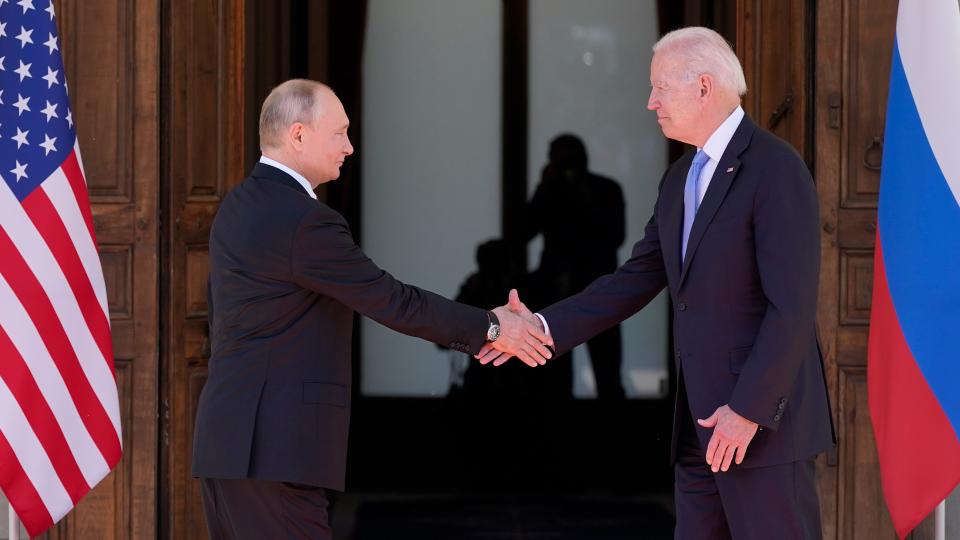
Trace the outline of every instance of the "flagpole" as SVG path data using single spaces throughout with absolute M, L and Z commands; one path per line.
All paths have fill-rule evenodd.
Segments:
M 8 536 L 9 540 L 20 540 L 20 521 L 12 506 L 13 505 L 8 505 L 9 526 L 8 528 L 9 532 Z
M 936 508 L 934 522 L 935 520 L 935 540 L 945 540 L 945 499 L 938 504 Z

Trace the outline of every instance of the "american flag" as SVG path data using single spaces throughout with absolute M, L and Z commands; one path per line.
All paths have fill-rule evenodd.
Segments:
M 119 461 L 121 454 L 121 429 L 105 285 L 97 250 L 85 179 L 70 108 L 52 0 L 0 0 L 0 275 L 0 486 L 31 536 L 42 533 L 69 512 Z

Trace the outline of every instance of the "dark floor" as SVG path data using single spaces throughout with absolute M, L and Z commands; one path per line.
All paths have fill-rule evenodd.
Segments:
M 333 522 L 336 540 L 435 540 L 458 539 L 471 540 L 494 539 L 501 540 L 570 539 L 609 540 L 632 539 L 655 540 L 672 538 L 674 522 L 672 499 L 669 495 L 555 494 L 544 495 L 511 493 L 461 494 L 423 494 L 349 493 L 339 499 L 334 510 Z

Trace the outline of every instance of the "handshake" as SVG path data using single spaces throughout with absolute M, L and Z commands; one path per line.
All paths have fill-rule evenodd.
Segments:
M 494 366 L 499 366 L 515 356 L 531 367 L 545 364 L 553 356 L 553 340 L 544 327 L 540 318 L 534 314 L 521 302 L 516 289 L 512 289 L 508 296 L 508 303 L 493 310 L 499 321 L 502 334 L 494 341 L 488 342 L 475 357 L 484 365 L 493 362 Z

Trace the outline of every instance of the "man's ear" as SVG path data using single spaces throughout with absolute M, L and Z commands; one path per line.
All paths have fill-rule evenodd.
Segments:
M 706 98 L 710 96 L 714 90 L 714 82 L 712 76 L 708 74 L 701 74 L 698 79 L 698 85 L 701 98 Z
M 295 148 L 300 148 L 303 142 L 302 140 L 304 129 L 304 125 L 299 122 L 294 122 L 290 127 L 288 131 L 288 135 L 291 141 Z

